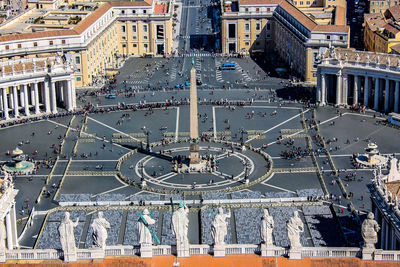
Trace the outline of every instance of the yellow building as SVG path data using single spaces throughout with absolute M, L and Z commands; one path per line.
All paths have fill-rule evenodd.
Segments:
M 91 3 L 74 3 L 76 8 L 59 10 L 55 9 L 38 9 L 34 8 L 22 17 L 8 23 L 4 27 L 0 27 L 0 61 L 16 58 L 27 57 L 43 57 L 62 51 L 65 57 L 75 65 L 75 82 L 77 86 L 91 85 L 97 81 L 104 78 L 107 69 L 115 68 L 122 57 L 152 55 L 162 55 L 171 53 L 172 47 L 172 8 L 173 4 L 165 0 L 144 0 L 146 1 Z
M 222 45 L 222 53 L 246 53 L 269 52 L 268 55 L 276 55 L 283 59 L 291 69 L 292 74 L 296 74 L 306 81 L 312 82 L 316 82 L 316 65 L 315 60 L 321 47 L 327 47 L 331 45 L 342 47 L 348 47 L 349 33 L 349 27 L 345 25 L 345 8 L 339 8 L 338 10 L 343 13 L 331 17 L 329 21 L 335 25 L 320 25 L 308 15 L 301 11 L 292 4 L 285 0 L 239 0 L 235 2 L 227 1 L 222 3 L 223 12 L 221 17 L 222 23 L 221 27 Z M 337 19 L 338 23 L 334 23 Z
M 400 44 L 400 6 L 396 6 L 386 10 L 384 13 L 365 14 L 364 19 L 364 45 L 366 50 L 375 52 L 386 53 L 391 53 L 392 51 L 391 47 Z

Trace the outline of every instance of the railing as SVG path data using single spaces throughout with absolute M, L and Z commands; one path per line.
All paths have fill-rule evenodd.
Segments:
M 347 257 L 345 258 L 353 257 L 357 257 L 361 255 L 361 251 L 360 248 L 340 248 L 318 247 L 303 247 L 301 251 L 302 258 L 303 257 L 315 257 L 330 258 L 335 257 L 333 258 L 338 258 Z

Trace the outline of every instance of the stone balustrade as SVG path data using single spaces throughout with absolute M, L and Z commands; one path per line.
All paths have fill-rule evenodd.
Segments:
M 336 258 L 350 258 L 361 257 L 362 249 L 355 247 L 303 247 L 298 249 L 301 253 L 301 257 Z M 107 246 L 104 251 L 95 248 L 83 249 L 77 249 L 77 259 L 101 259 L 106 257 L 131 256 L 140 255 L 140 248 L 135 246 L 120 245 L 118 246 Z M 225 255 L 248 255 L 255 254 L 262 255 L 263 251 L 269 256 L 274 257 L 290 257 L 290 249 L 279 247 L 268 248 L 255 244 L 225 244 Z M 54 260 L 63 258 L 63 251 L 52 249 L 22 249 L 18 250 L 5 250 L 5 261 L 14 260 Z M 389 250 L 391 251 L 375 250 L 374 255 L 374 260 L 395 261 L 400 260 L 400 251 Z M 199 244 L 189 245 L 189 255 L 206 255 L 213 254 L 213 246 Z M 162 245 L 152 247 L 152 252 L 153 256 L 167 256 L 176 254 L 176 246 Z

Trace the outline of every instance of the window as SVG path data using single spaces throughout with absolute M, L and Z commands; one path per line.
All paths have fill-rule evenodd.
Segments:
M 33 45 L 35 47 L 39 46 L 38 45 L 37 42 L 34 42 Z
M 343 40 L 343 36 L 340 36 L 340 40 Z
M 122 40 L 126 40 L 126 36 L 122 36 Z
M 267 12 L 270 12 L 271 11 L 270 8 L 267 8 Z
M 271 26 L 272 25 L 268 23 L 267 26 L 267 30 L 270 30 Z
M 49 45 L 52 46 L 53 45 L 53 41 L 49 41 Z
M 80 64 L 80 57 L 78 56 L 75 57 L 75 62 L 76 64 Z
M 389 2 L 386 2 L 386 6 L 390 5 L 389 4 Z
M 269 34 L 267 34 L 267 38 L 270 38 L 272 36 Z
M 245 31 L 249 31 L 250 30 L 250 26 L 249 23 L 246 23 L 245 26 Z
M 121 13 L 124 14 L 125 14 L 125 10 L 122 10 Z
M 258 33 L 256 36 L 257 40 L 260 36 Z
M 307 1 L 306 4 L 309 5 L 310 5 L 310 1 Z
M 148 44 L 144 44 L 144 48 L 147 49 L 148 48 Z
M 137 31 L 136 25 L 132 25 L 132 32 L 134 33 L 138 32 Z
M 18 44 L 18 48 L 22 48 L 22 45 L 20 44 Z
M 5 48 L 7 50 L 9 50 L 9 45 L 6 45 Z
M 148 29 L 147 25 L 143 25 L 143 32 L 146 32 L 147 34 Z
M 328 34 L 327 39 L 330 40 L 331 36 L 329 35 Z
M 256 9 L 257 14 L 260 10 L 259 8 L 256 8 Z
M 256 23 L 256 30 L 259 31 L 260 29 L 260 23 Z
M 121 32 L 124 33 L 126 32 L 126 28 L 125 25 L 122 25 L 121 28 Z
M 250 42 L 249 41 L 245 41 L 245 46 L 249 46 L 250 44 Z
M 303 5 L 305 3 L 302 1 L 300 1 L 300 5 Z
M 132 39 L 135 40 L 137 39 L 137 36 L 134 35 L 133 37 L 132 35 Z
M 77 77 L 76 79 L 77 81 L 81 81 L 81 77 Z
M 250 38 L 249 34 L 245 34 L 245 38 L 248 39 Z
M 136 10 L 132 10 L 132 13 L 135 14 L 136 12 Z
M 136 48 L 137 46 L 137 44 L 133 44 L 133 47 Z
M 228 24 L 228 38 L 236 38 L 236 24 Z
M 144 36 L 143 37 L 144 40 L 148 40 L 148 36 L 146 35 Z
M 147 12 L 147 10 L 143 10 L 143 13 L 146 14 Z
M 248 8 L 245 8 L 245 12 L 248 12 Z
M 81 71 L 81 69 L 79 68 L 77 68 L 77 72 L 80 73 Z
M 66 40 L 62 40 L 62 44 L 65 44 L 66 42 Z

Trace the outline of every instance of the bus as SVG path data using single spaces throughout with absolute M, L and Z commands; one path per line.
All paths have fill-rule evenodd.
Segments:
M 389 124 L 390 123 L 394 125 L 400 126 L 400 114 L 394 113 L 390 113 L 388 117 Z
M 220 66 L 220 70 L 235 70 L 236 66 L 236 64 L 234 63 L 225 63 Z

